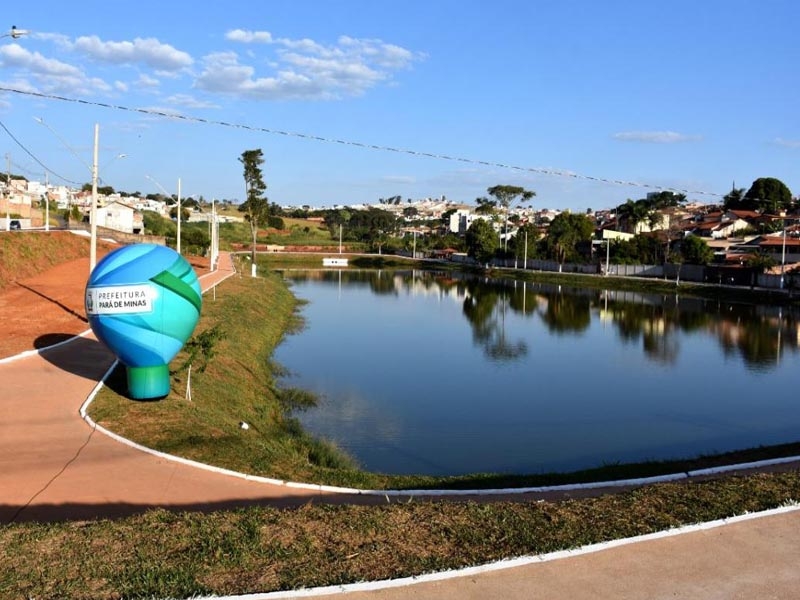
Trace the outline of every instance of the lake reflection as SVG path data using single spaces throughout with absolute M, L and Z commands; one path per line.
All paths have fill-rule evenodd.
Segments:
M 293 374 L 282 383 L 308 389 L 323 397 L 319 406 L 297 416 L 310 432 L 332 440 L 356 458 L 365 469 L 389 473 L 450 475 L 479 472 L 533 473 L 579 469 L 617 462 L 676 458 L 800 440 L 800 413 L 793 393 L 798 377 L 798 314 L 773 307 L 723 303 L 661 295 L 594 290 L 421 271 L 306 271 L 286 273 L 296 295 L 310 302 L 301 309 L 307 328 L 282 342 L 273 357 Z

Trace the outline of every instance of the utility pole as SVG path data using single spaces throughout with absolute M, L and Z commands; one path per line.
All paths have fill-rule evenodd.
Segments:
M 528 244 L 528 234 L 527 227 L 525 231 L 524 244 L 524 259 L 523 270 L 527 269 Z
M 99 124 L 96 123 L 94 127 L 94 142 L 92 172 L 92 196 L 90 214 L 90 261 L 89 270 L 91 274 L 95 267 L 97 260 L 97 208 L 98 194 L 97 190 L 98 176 L 98 159 L 99 137 Z
M 783 230 L 782 253 L 781 259 L 780 280 L 780 289 L 783 290 L 785 285 L 785 280 L 784 276 L 786 257 L 786 228 L 787 230 L 785 214 L 783 220 Z
M 182 179 L 178 178 L 177 187 L 177 234 L 176 247 L 178 254 L 181 254 L 181 188 L 181 180 Z
M 45 171 L 45 192 L 44 196 L 45 204 L 45 231 L 49 233 L 49 201 L 48 188 L 49 186 L 48 173 L 49 172 Z
M 10 197 L 11 199 L 10 190 L 10 154 L 6 153 L 7 166 L 6 189 L 5 187 L 6 195 L 6 231 L 10 231 Z
M 212 209 L 210 233 L 210 240 L 211 244 L 210 249 L 210 267 L 212 271 L 217 270 L 218 254 L 218 229 L 215 199 L 212 198 Z

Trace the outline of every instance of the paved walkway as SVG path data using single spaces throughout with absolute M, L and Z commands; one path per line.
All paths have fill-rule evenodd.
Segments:
M 346 598 L 354 600 L 395 600 L 408 599 L 467 600 L 471 599 L 540 600 L 795 600 L 800 597 L 800 510 L 694 532 L 629 544 L 571 557 L 402 587 L 347 593 Z
M 114 361 L 113 354 L 90 334 L 85 337 L 0 365 L 0 425 L 0 521 L 78 519 L 129 514 L 157 506 L 177 509 L 203 507 L 212 508 L 266 501 L 282 504 L 308 500 L 320 494 L 309 490 L 291 490 L 283 486 L 260 483 L 213 473 L 151 455 L 119 443 L 89 427 L 78 414 L 81 406 Z M 205 291 L 233 272 L 230 256 L 223 255 L 220 269 L 201 278 L 201 285 Z
M 319 491 L 292 488 L 226 476 L 148 454 L 119 443 L 88 426 L 79 416 L 79 409 L 114 361 L 110 352 L 90 335 L 62 345 L 0 364 L 0 521 L 83 519 L 130 514 L 158 506 L 176 509 L 220 508 L 251 503 L 297 504 L 322 496 Z M 800 598 L 800 510 L 673 537 L 640 542 L 593 553 L 497 571 L 474 573 L 458 578 L 397 588 L 347 593 L 366 598 L 560 598 Z M 205 290 L 233 272 L 229 256 L 222 256 L 221 269 L 200 279 Z M 370 501 L 364 497 L 326 496 L 325 501 Z

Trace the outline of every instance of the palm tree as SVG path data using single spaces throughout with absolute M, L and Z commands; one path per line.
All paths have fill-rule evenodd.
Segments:
M 635 233 L 638 225 L 647 219 L 650 210 L 645 201 L 641 200 L 635 201 L 628 199 L 625 203 L 617 207 L 616 211 L 618 222 L 622 230 L 631 233 Z

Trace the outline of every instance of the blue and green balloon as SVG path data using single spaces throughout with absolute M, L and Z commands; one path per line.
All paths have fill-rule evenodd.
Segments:
M 169 364 L 191 335 L 199 319 L 202 303 L 202 293 L 196 273 L 186 259 L 170 248 L 154 244 L 136 244 L 120 248 L 110 253 L 96 265 L 86 286 L 85 301 L 86 314 L 91 327 L 97 338 L 110 348 L 127 368 L 128 393 L 133 399 L 150 399 L 165 397 L 170 390 Z

